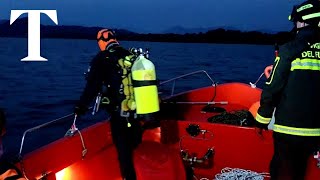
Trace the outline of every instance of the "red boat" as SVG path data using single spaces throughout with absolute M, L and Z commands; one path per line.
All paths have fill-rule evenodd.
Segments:
M 222 175 L 243 170 L 242 174 L 250 172 L 269 180 L 268 173 L 269 163 L 272 157 L 273 149 L 272 131 L 257 132 L 256 128 L 208 122 L 208 119 L 223 112 L 231 112 L 241 110 L 248 110 L 260 99 L 261 89 L 242 83 L 227 83 L 217 85 L 205 71 L 197 71 L 161 83 L 162 85 L 172 83 L 172 90 L 169 96 L 162 98 L 160 118 L 162 123 L 158 128 L 146 130 L 144 134 L 143 141 L 134 153 L 134 164 L 138 180 L 185 180 L 189 174 L 194 179 L 202 180 L 223 179 Z M 67 136 L 23 156 L 17 165 L 28 179 L 67 180 L 121 180 L 115 148 L 112 142 L 110 127 L 108 119 L 80 131 L 74 131 L 71 136 Z M 210 86 L 191 90 L 186 92 L 175 94 L 174 90 L 176 81 L 198 73 L 204 73 L 212 83 Z M 312 180 L 320 179 L 320 170 L 317 166 L 318 161 L 311 155 L 306 180 Z M 28 130 L 24 133 L 21 145 L 20 154 L 22 153 L 24 138 L 30 132 L 50 124 L 50 122 Z

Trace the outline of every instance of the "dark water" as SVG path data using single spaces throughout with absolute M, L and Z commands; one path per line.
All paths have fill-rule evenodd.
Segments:
M 27 55 L 27 39 L 5 38 L 0 38 L 0 107 L 4 108 L 7 114 L 7 132 L 4 142 L 6 154 L 8 156 L 16 155 L 19 151 L 21 139 L 23 132 L 30 128 L 57 118 L 64 116 L 73 112 L 73 108 L 80 95 L 85 84 L 85 80 L 83 74 L 87 69 L 89 63 L 98 49 L 95 41 L 83 40 L 42 39 L 41 50 L 42 56 L 47 58 L 48 62 L 23 62 L 19 60 L 23 58 Z M 206 44 L 162 43 L 142 42 L 122 42 L 122 45 L 128 48 L 133 47 L 150 48 L 151 52 L 150 57 L 157 69 L 157 75 L 160 80 L 166 80 L 173 77 L 198 70 L 205 70 L 219 83 L 237 81 L 245 83 L 254 82 L 265 68 L 265 67 L 273 62 L 273 46 Z M 29 152 L 36 148 L 63 136 L 73 122 L 71 117 L 49 127 L 34 132 L 27 136 L 23 153 Z M 210 85 L 210 82 L 202 75 L 198 75 L 182 81 L 177 86 L 182 90 L 205 85 Z M 93 116 L 89 114 L 82 117 L 77 121 L 79 128 L 83 128 L 102 120 L 104 120 L 107 116 L 103 111 L 97 115 Z

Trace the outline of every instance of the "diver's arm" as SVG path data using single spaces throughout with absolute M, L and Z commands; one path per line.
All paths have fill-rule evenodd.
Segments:
M 78 104 L 83 106 L 87 107 L 97 95 L 100 90 L 101 90 L 103 82 L 103 60 L 100 52 L 91 62 L 89 71 L 87 75 L 87 82 L 85 86 L 84 90 L 80 98 L 80 100 Z

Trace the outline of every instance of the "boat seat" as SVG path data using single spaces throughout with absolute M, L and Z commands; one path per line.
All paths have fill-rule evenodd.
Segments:
M 143 141 L 137 148 L 134 153 L 134 167 L 136 172 L 137 180 L 186 180 L 186 174 L 182 160 L 179 151 L 172 149 L 165 145 L 158 142 L 150 141 Z

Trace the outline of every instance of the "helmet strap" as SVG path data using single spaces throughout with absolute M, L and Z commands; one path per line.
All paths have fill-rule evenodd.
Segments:
M 109 44 L 106 48 L 106 50 L 109 50 L 117 46 L 119 46 L 119 43 L 117 42 L 113 42 Z

